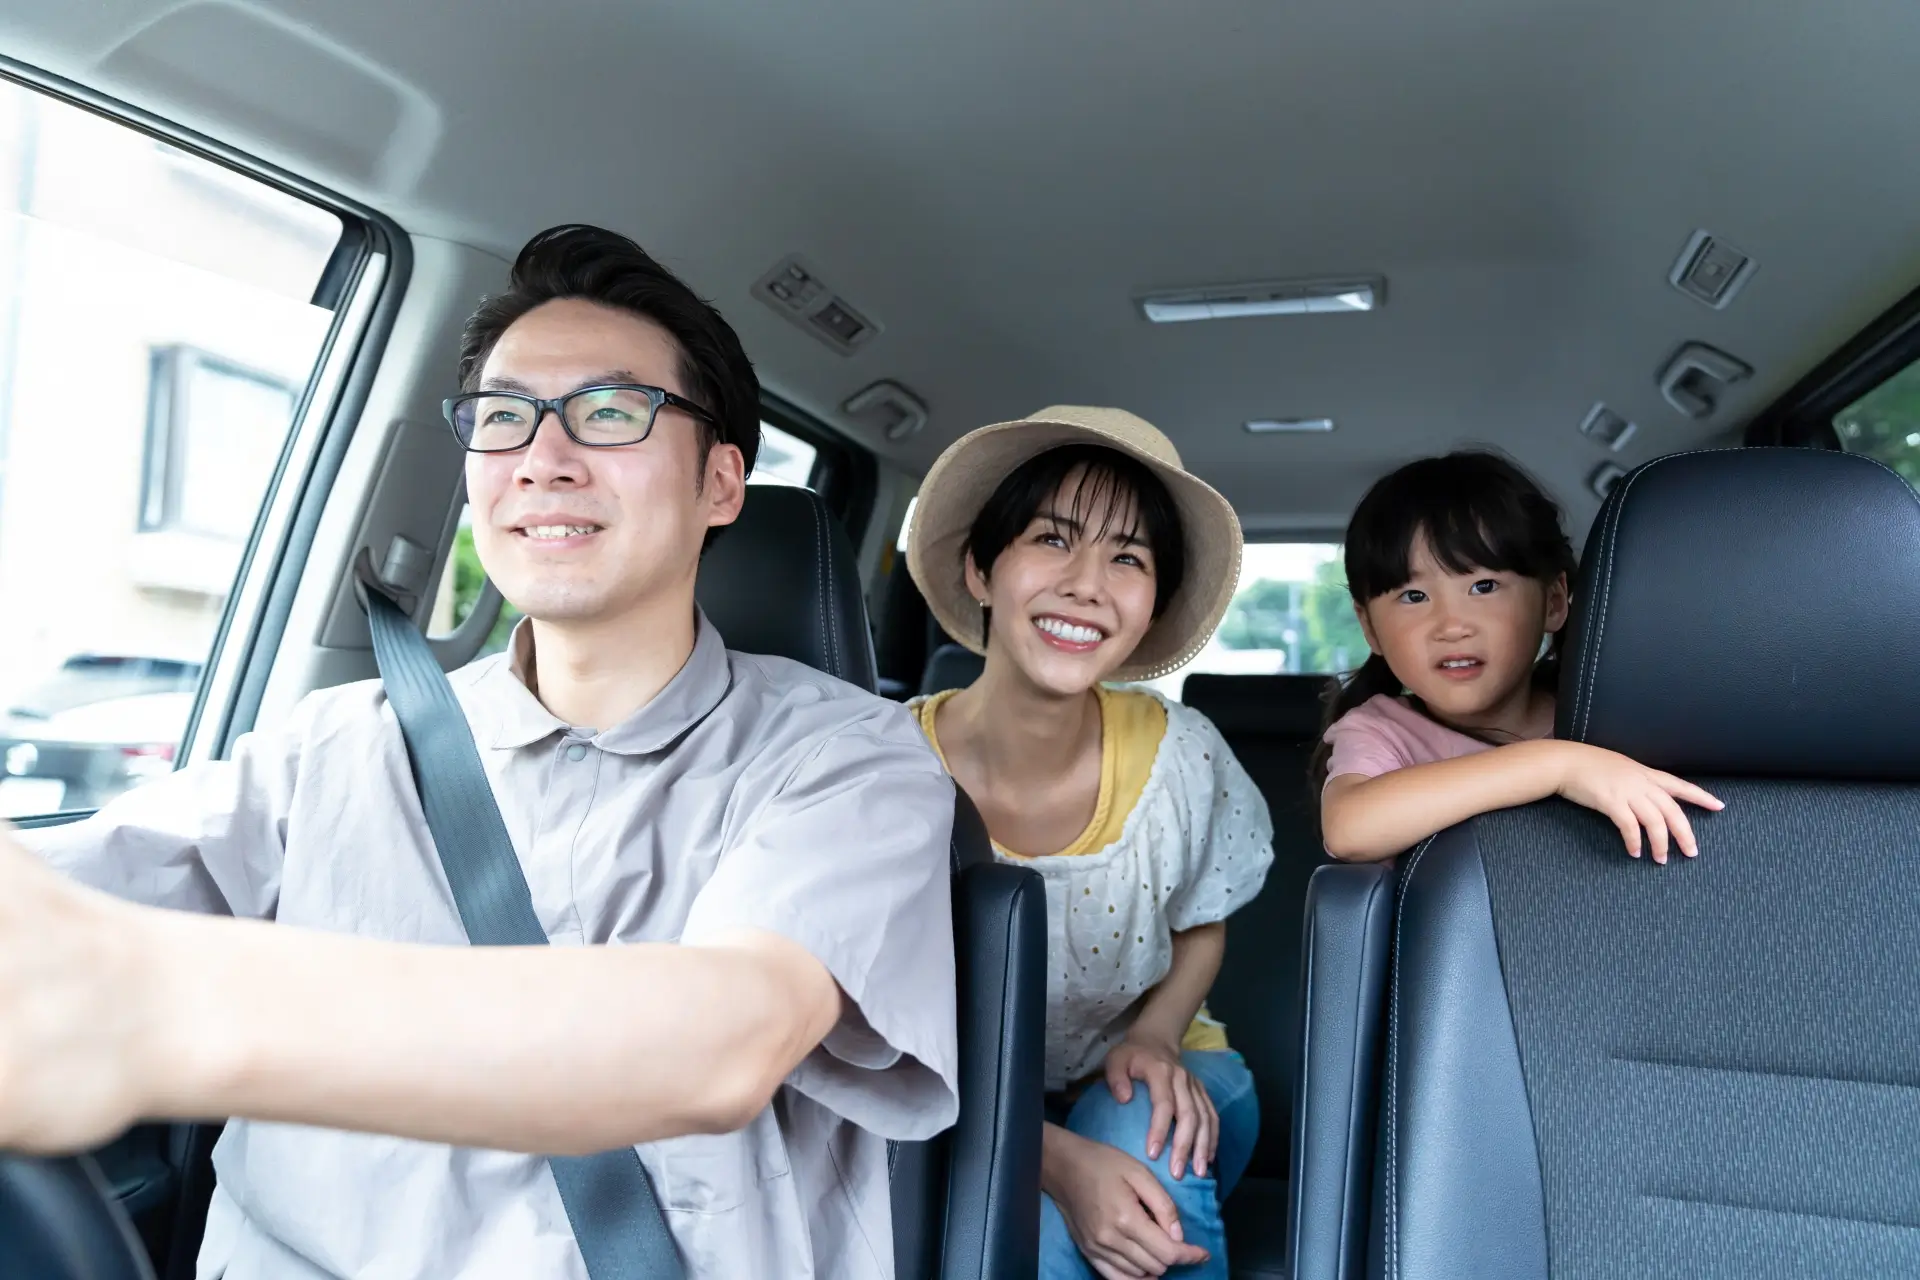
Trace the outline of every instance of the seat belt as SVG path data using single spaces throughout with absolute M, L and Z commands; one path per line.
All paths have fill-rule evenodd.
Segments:
M 367 611 L 375 656 L 388 700 L 400 724 L 422 809 L 470 943 L 481 946 L 542 946 L 549 941 L 535 913 L 528 884 L 485 773 L 467 719 L 444 672 L 426 640 L 410 618 L 384 591 L 356 576 L 356 587 Z M 681 1280 L 685 1270 L 643 1164 L 633 1146 L 586 1156 L 548 1156 L 549 1165 L 591 1280 Z

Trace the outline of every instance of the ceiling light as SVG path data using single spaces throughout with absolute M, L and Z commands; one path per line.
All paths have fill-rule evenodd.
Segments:
M 1329 417 L 1309 418 L 1252 420 L 1244 423 L 1244 429 L 1251 434 L 1313 433 L 1325 433 L 1335 430 L 1335 421 Z
M 1138 299 L 1143 315 L 1153 323 L 1176 323 L 1192 321 L 1286 315 L 1355 313 L 1376 310 L 1384 301 L 1384 279 L 1362 279 L 1347 278 L 1339 280 L 1275 282 L 1156 293 Z

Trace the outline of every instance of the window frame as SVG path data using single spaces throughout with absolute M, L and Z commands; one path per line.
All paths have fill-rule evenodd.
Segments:
M 175 756 L 177 764 L 229 756 L 237 738 L 252 729 L 326 505 L 407 290 L 412 268 L 411 242 L 399 225 L 380 212 L 242 150 L 57 74 L 0 53 L 0 79 L 51 101 L 87 112 L 338 216 L 342 231 L 310 297 L 313 304 L 331 312 L 333 318 L 295 402 L 291 422 L 202 664 L 201 680 Z M 16 819 L 21 827 L 60 825 L 87 816 L 82 811 Z
M 1782 446 L 1839 450 L 1843 448 L 1833 421 L 1838 414 L 1920 359 L 1920 289 L 1916 289 L 1875 319 L 1822 361 L 1772 404 L 1756 415 L 1745 431 L 1743 442 L 1747 447 Z
M 877 493 L 878 466 L 873 454 L 788 401 L 770 393 L 762 393 L 761 419 L 814 447 L 817 454 L 808 485 L 842 523 L 853 546 L 860 546 L 873 516 L 874 501 Z

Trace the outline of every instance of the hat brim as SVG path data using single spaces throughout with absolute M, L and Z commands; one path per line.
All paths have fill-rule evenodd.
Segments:
M 947 634 L 978 655 L 986 653 L 980 608 L 965 586 L 964 547 L 973 522 L 999 485 L 1014 469 L 1037 455 L 1067 444 L 1090 443 L 1112 448 L 1150 467 L 1167 486 L 1178 512 L 1186 542 L 1187 565 L 1180 589 L 1112 679 L 1123 681 L 1154 679 L 1185 666 L 1209 641 L 1234 596 L 1240 571 L 1243 536 L 1238 518 L 1225 498 L 1202 481 L 1123 438 L 1081 424 L 1030 419 L 987 426 L 968 434 L 942 454 L 924 478 L 914 510 L 907 549 L 909 570 L 933 614 Z

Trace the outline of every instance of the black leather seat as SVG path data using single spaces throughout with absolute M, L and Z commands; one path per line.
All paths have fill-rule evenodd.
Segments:
M 953 1129 L 926 1143 L 902 1144 L 894 1150 L 893 1194 L 896 1272 L 904 1280 L 932 1277 L 1008 1280 L 1035 1275 L 1038 1256 L 1046 951 L 1044 889 L 1035 872 L 994 863 L 983 822 L 956 789 L 954 910 L 959 985 L 960 1117 Z M 733 649 L 791 657 L 872 691 L 876 683 L 874 655 L 854 558 L 842 528 L 810 490 L 769 486 L 753 489 L 741 518 L 708 552 L 697 581 L 698 602 Z
M 1211 718 L 1266 799 L 1274 822 L 1274 862 L 1260 893 L 1229 920 L 1226 957 L 1209 999 L 1209 1009 L 1227 1025 L 1230 1043 L 1244 1056 L 1255 1079 L 1261 1106 L 1261 1132 L 1246 1174 L 1225 1207 L 1234 1276 L 1283 1277 L 1290 1274 L 1286 1246 L 1291 1112 L 1299 1037 L 1299 998 L 1302 922 L 1309 877 L 1326 861 L 1307 771 L 1319 734 L 1326 677 L 1302 675 L 1194 675 L 1183 681 L 1182 701 Z
M 926 696 L 952 689 L 967 688 L 979 678 L 984 668 L 984 658 L 957 643 L 948 642 L 937 646 L 929 657 L 918 689 L 919 695 Z
M 1695 819 L 1702 856 L 1663 868 L 1629 860 L 1604 817 L 1559 801 L 1486 816 L 1444 833 L 1407 859 L 1395 938 L 1370 1249 L 1373 1273 L 1397 1277 L 1880 1277 L 1920 1272 L 1920 875 L 1920 631 L 1912 585 L 1920 578 L 1920 501 L 1897 475 L 1861 458 L 1820 451 L 1741 450 L 1675 456 L 1645 466 L 1615 488 L 1590 539 L 1560 698 L 1558 732 L 1706 782 L 1727 809 Z

